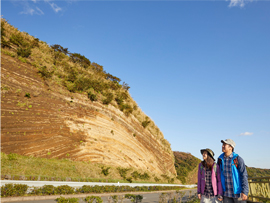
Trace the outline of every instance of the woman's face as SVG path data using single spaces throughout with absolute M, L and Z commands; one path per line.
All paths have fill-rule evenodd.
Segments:
M 204 160 L 206 160 L 208 156 L 207 153 L 207 151 L 204 151 L 202 155 Z

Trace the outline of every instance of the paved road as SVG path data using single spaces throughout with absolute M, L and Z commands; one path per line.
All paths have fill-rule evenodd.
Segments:
M 81 187 L 84 185 L 88 185 L 92 186 L 96 185 L 103 186 L 109 185 L 122 186 L 128 186 L 132 187 L 139 186 L 180 186 L 190 188 L 196 187 L 198 185 L 189 185 L 171 184 L 159 184 L 135 183 L 112 183 L 94 182 L 75 182 L 57 181 L 32 181 L 14 180 L 1 180 L 1 186 L 9 183 L 18 184 L 26 184 L 30 187 L 41 187 L 45 185 L 52 185 L 56 187 L 62 185 L 68 185 L 72 187 Z
M 142 203 L 159 203 L 159 195 L 160 197 L 161 193 L 140 193 L 142 194 L 139 194 L 143 196 L 143 200 Z M 52 200 L 43 200 L 27 201 L 23 201 L 11 202 L 14 203 L 56 203 L 56 201 L 51 199 Z M 189 190 L 185 190 L 185 195 L 182 200 L 182 202 L 186 202 L 188 197 L 189 197 Z M 108 196 L 102 196 L 103 202 L 104 203 L 109 203 L 108 198 Z M 131 201 L 125 198 L 124 203 L 131 203 Z M 81 197 L 79 200 L 79 203 L 85 203 Z M 192 194 L 195 194 L 196 190 L 193 189 L 192 192 Z M 91 196 L 91 194 L 88 195 Z M 106 195 L 105 193 L 104 195 Z

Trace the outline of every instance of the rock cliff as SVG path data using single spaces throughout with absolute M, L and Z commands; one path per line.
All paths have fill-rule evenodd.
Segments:
M 172 151 L 164 146 L 160 140 L 147 129 L 143 128 L 142 124 L 132 115 L 126 116 L 123 112 L 111 105 L 104 105 L 98 102 L 91 102 L 84 93 L 71 93 L 56 84 L 50 85 L 46 81 L 42 79 L 38 73 L 37 68 L 16 58 L 2 53 L 1 56 L 1 122 L 1 147 L 3 152 L 8 153 L 16 153 L 24 155 L 52 158 L 66 158 L 74 160 L 88 161 L 110 165 L 125 167 L 132 167 L 150 171 L 159 174 L 176 174 L 174 163 L 174 157 Z

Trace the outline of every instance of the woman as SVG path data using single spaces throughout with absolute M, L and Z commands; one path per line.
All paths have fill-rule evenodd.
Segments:
M 220 172 L 219 167 L 215 162 L 214 156 L 214 152 L 210 149 L 203 149 L 202 148 L 201 153 L 203 157 L 203 161 L 199 164 L 198 173 L 198 184 L 197 188 L 198 198 L 199 198 L 201 203 L 214 203 L 219 202 L 216 200 L 222 201 L 222 197 L 223 193 L 220 177 Z

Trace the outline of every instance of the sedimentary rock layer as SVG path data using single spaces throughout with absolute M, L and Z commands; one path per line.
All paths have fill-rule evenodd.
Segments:
M 123 114 L 120 110 L 110 105 L 106 106 L 96 102 L 92 102 L 83 94 L 68 93 L 59 91 L 60 86 L 49 86 L 38 74 L 36 68 L 30 65 L 2 53 L 1 60 L 2 69 L 1 76 L 2 81 L 1 130 L 1 143 L 2 151 L 6 153 L 16 153 L 25 155 L 52 158 L 67 158 L 75 160 L 80 160 L 124 167 L 133 167 L 151 171 L 160 174 L 168 173 L 175 174 L 174 162 L 171 150 L 166 149 L 160 141 L 139 123 L 132 115 L 128 117 Z

